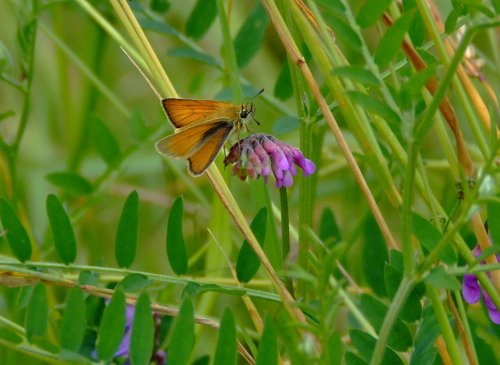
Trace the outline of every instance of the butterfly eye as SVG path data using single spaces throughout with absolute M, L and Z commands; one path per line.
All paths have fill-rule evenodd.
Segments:
M 248 115 L 248 111 L 246 109 L 242 109 L 240 113 L 240 118 L 245 119 Z

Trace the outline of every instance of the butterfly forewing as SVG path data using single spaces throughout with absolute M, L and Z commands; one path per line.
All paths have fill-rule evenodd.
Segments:
M 168 98 L 162 100 L 162 104 L 167 114 L 173 125 L 177 128 L 184 128 L 199 123 L 217 119 L 224 115 L 237 116 L 238 106 L 230 103 L 220 101 L 208 100 L 200 100 L 182 99 Z
M 219 122 L 213 123 L 213 127 L 205 132 L 203 136 L 203 142 L 200 148 L 188 158 L 189 166 L 189 171 L 194 175 L 199 175 L 203 173 L 213 161 L 232 131 L 234 126 L 232 122 Z

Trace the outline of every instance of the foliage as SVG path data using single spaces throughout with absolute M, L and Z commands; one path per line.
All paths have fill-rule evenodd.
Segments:
M 0 356 L 3 364 L 115 362 L 137 364 L 281 364 L 491 364 L 500 362 L 500 326 L 494 323 L 500 304 L 500 223 L 498 94 L 500 67 L 498 2 L 454 2 L 438 5 L 420 0 L 349 2 L 345 0 L 186 1 L 148 0 L 73 1 L 25 0 L 0 3 L 0 224 Z M 223 152 L 200 178 L 188 175 L 184 161 L 162 158 L 153 148 L 155 142 L 172 131 L 157 96 L 224 100 L 239 104 L 251 100 L 263 86 L 266 91 L 255 99 L 257 123 L 251 123 L 249 131 L 275 135 L 277 145 L 301 147 L 293 156 L 310 163 L 302 173 L 281 152 L 282 169 L 291 176 L 277 190 L 266 174 L 254 173 L 255 180 L 242 181 L 223 168 Z M 468 305 L 460 293 L 464 274 L 474 282 L 474 296 L 487 298 L 487 304 Z M 255 170 L 277 163 L 270 151 L 264 163 L 256 159 Z M 238 155 L 242 164 L 254 151 Z

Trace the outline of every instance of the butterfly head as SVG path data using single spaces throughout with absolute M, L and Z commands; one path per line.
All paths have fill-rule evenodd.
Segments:
M 251 103 L 243 104 L 241 107 L 240 111 L 239 116 L 243 122 L 247 122 L 247 118 L 252 118 L 255 111 L 255 108 L 253 104 L 254 103 L 249 102 Z

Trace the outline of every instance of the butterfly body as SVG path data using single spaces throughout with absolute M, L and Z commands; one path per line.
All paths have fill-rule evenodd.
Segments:
M 161 101 L 167 115 L 176 129 L 175 133 L 162 139 L 155 144 L 158 152 L 166 156 L 187 159 L 190 173 L 197 176 L 203 173 L 213 161 L 224 144 L 233 132 L 238 133 L 245 127 L 248 120 L 254 113 L 253 103 L 238 105 L 221 101 L 166 98 Z

